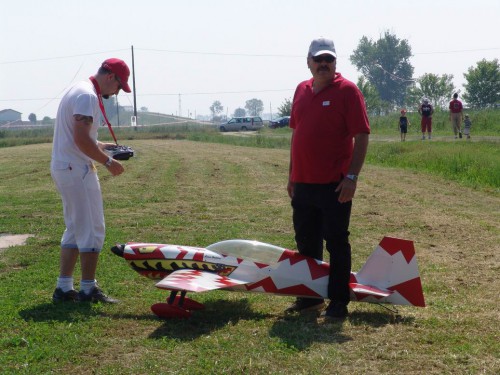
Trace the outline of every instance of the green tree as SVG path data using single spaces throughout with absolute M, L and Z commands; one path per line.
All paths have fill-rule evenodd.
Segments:
M 32 124 L 36 125 L 37 121 L 37 118 L 36 114 L 32 113 L 30 113 L 28 117 L 28 119 Z
M 362 76 L 358 80 L 357 85 L 364 97 L 367 110 L 368 113 L 372 114 L 379 115 L 388 111 L 389 103 L 382 101 L 376 87 L 369 82 Z
M 222 112 L 224 108 L 221 103 L 221 102 L 217 100 L 213 102 L 213 103 L 209 108 L 212 114 L 212 118 L 214 119 Z
M 250 100 L 245 101 L 247 102 L 246 103 L 245 107 L 247 110 L 250 116 L 259 116 L 262 112 L 264 108 L 262 100 L 261 100 L 254 98 Z
M 279 116 L 283 117 L 284 116 L 291 116 L 292 102 L 290 98 L 286 98 L 282 104 L 278 107 L 278 112 Z
M 452 81 L 453 79 L 453 75 L 444 74 L 440 76 L 431 73 L 427 73 L 416 80 L 416 84 L 410 87 L 409 88 L 407 93 L 406 102 L 407 107 L 416 109 L 422 101 L 424 97 L 428 98 L 433 106 L 436 108 L 447 109 L 451 97 L 455 89 Z
M 48 125 L 52 123 L 51 118 L 47 116 L 45 116 L 44 118 L 43 116 L 42 123 L 44 125 Z
M 246 110 L 244 108 L 238 107 L 234 112 L 233 117 L 242 117 L 246 116 Z
M 407 40 L 401 40 L 386 30 L 383 37 L 381 37 L 375 42 L 365 36 L 362 37 L 355 51 L 350 57 L 351 61 L 363 75 L 377 90 L 382 101 L 385 101 L 397 106 L 402 105 L 405 101 L 406 88 L 413 83 L 412 77 L 414 69 L 408 60 L 412 55 L 410 46 Z
M 467 82 L 464 86 L 466 91 L 463 96 L 468 105 L 475 108 L 485 108 L 490 107 L 500 102 L 500 69 L 499 60 L 497 59 L 490 61 L 483 59 L 477 63 L 477 67 L 469 67 L 468 72 L 463 74 Z

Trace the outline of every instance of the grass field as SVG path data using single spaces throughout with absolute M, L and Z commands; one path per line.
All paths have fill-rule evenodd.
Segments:
M 395 320 L 392 313 L 375 305 L 351 303 L 349 319 L 343 323 L 325 323 L 313 316 L 284 316 L 283 311 L 293 299 L 268 295 L 215 292 L 190 295 L 208 308 L 186 321 L 160 321 L 151 314 L 149 306 L 166 298 L 166 293 L 138 275 L 107 249 L 116 242 L 141 241 L 203 246 L 223 239 L 238 238 L 254 239 L 294 249 L 290 204 L 286 192 L 288 152 L 285 146 L 271 148 L 265 134 L 244 142 L 266 143 L 267 148 L 174 139 L 131 139 L 124 143 L 136 149 L 136 156 L 125 163 L 126 173 L 115 179 L 100 168 L 108 233 L 98 272 L 98 280 L 105 291 L 123 301 L 117 306 L 73 304 L 54 306 L 50 301 L 58 271 L 58 246 L 63 227 L 60 201 L 49 175 L 50 143 L 0 148 L 0 233 L 34 234 L 27 244 L 0 252 L 0 367 L 5 374 L 75 373 L 80 374 L 359 374 L 495 374 L 500 372 L 499 253 L 499 200 L 498 180 L 450 178 L 438 168 L 396 164 L 429 154 L 447 171 L 456 159 L 440 157 L 453 153 L 445 140 L 418 147 L 419 142 L 398 143 L 386 142 L 383 134 L 371 144 L 369 157 L 361 176 L 353 210 L 351 237 L 353 248 L 353 270 L 358 270 L 384 234 L 414 240 L 427 304 L 427 308 L 401 308 L 402 321 Z M 458 154 L 471 164 L 480 156 L 475 171 L 498 167 L 498 142 L 466 143 Z M 457 175 L 466 175 L 464 168 L 458 168 Z

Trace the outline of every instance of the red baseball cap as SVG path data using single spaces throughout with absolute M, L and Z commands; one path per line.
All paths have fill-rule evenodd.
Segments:
M 106 69 L 112 72 L 118 77 L 122 87 L 123 91 L 128 93 L 132 92 L 128 84 L 128 79 L 130 75 L 130 71 L 127 65 L 123 60 L 116 58 L 109 58 L 102 63 L 101 67 Z

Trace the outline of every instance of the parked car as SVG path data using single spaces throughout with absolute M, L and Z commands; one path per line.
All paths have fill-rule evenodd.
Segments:
M 231 131 L 237 131 L 258 130 L 263 127 L 263 122 L 261 118 L 262 117 L 253 116 L 249 117 L 235 117 L 231 119 L 227 122 L 220 125 L 218 129 L 222 132 Z
M 289 124 L 290 116 L 285 116 L 272 120 L 269 121 L 269 128 L 273 128 L 287 127 Z

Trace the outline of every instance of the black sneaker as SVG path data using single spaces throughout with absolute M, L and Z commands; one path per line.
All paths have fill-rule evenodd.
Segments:
M 320 315 L 326 319 L 330 319 L 341 320 L 346 318 L 348 314 L 348 312 L 347 305 L 341 302 L 335 301 L 331 301 L 327 309 Z
M 298 297 L 294 303 L 288 307 L 285 311 L 287 313 L 299 312 L 303 312 L 317 310 L 323 308 L 324 304 L 324 300 L 322 299 L 308 298 L 304 298 Z
M 461 140 L 462 136 L 462 133 L 460 131 L 459 133 L 459 137 Z
M 112 303 L 118 303 L 119 301 L 108 296 L 104 294 L 100 288 L 96 286 L 92 289 L 90 294 L 86 294 L 82 289 L 78 294 L 78 298 L 76 299 L 80 302 L 91 302 L 95 303 L 99 302 L 108 303 L 114 304 Z
M 65 292 L 60 288 L 56 288 L 53 294 L 52 299 L 53 303 L 65 302 L 69 301 L 73 302 L 77 300 L 78 296 L 78 292 L 76 290 L 72 289 L 66 292 Z

